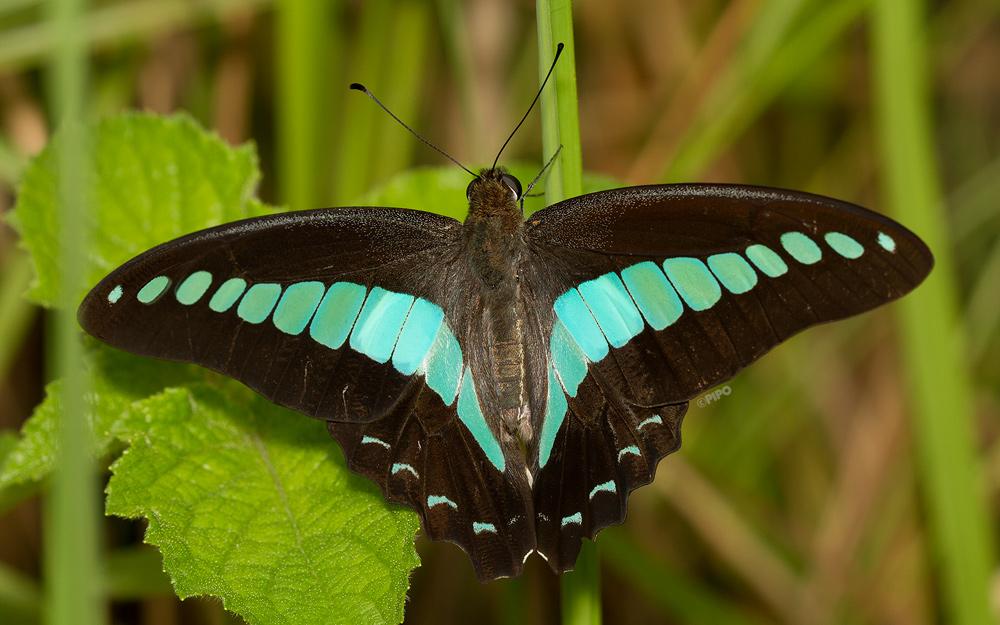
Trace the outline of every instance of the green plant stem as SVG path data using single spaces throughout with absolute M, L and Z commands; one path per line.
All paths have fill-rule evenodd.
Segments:
M 279 119 L 279 152 L 278 162 L 282 201 L 291 209 L 298 210 L 316 207 L 319 203 L 319 180 L 317 162 L 321 148 L 321 136 L 318 129 L 322 103 L 320 87 L 324 73 L 323 37 L 325 20 L 329 3 L 318 1 L 281 0 L 277 10 L 278 58 L 280 90 L 278 95 Z
M 580 136 L 572 16 L 572 4 L 570 0 L 538 0 L 536 9 L 539 56 L 539 78 L 543 80 L 549 69 L 558 43 L 563 43 L 565 47 L 560 60 L 541 99 L 543 148 L 546 159 L 561 146 L 562 150 L 546 180 L 546 200 L 549 205 L 559 201 L 582 193 L 582 154 Z M 601 621 L 600 564 L 596 543 L 584 541 L 574 571 L 563 575 L 561 582 L 562 618 L 566 625 L 599 625 Z
M 548 159 L 561 146 L 562 150 L 547 177 L 546 190 L 546 201 L 550 205 L 568 197 L 582 194 L 582 154 L 580 137 L 572 17 L 572 4 L 570 0 L 538 0 L 537 5 L 539 64 L 540 80 L 544 78 L 549 69 L 558 43 L 566 45 L 561 58 L 540 101 L 542 124 L 543 150 L 543 161 Z
M 397 0 L 391 17 L 390 46 L 382 73 L 385 78 L 385 99 L 394 103 L 394 112 L 401 118 L 413 124 L 420 110 L 427 66 L 425 61 L 431 23 L 430 8 L 421 0 Z M 373 171 L 372 180 L 377 183 L 384 182 L 392 175 L 401 171 L 411 164 L 415 149 L 420 145 L 409 133 L 400 132 L 400 128 L 394 123 L 384 123 L 376 126 L 375 132 L 379 153 L 372 163 Z
M 347 205 L 355 203 L 369 188 L 372 181 L 374 144 L 377 117 L 384 114 L 361 93 L 350 91 L 344 86 L 345 103 L 342 118 L 348 121 L 342 126 L 338 137 L 336 161 L 334 165 L 334 193 L 336 205 Z M 351 47 L 350 80 L 363 83 L 378 95 L 383 84 L 379 70 L 383 69 L 387 50 L 394 42 L 386 41 L 386 34 L 390 29 L 393 5 L 389 0 L 369 0 L 362 5 L 363 10 L 357 36 Z M 389 125 L 396 125 L 392 120 L 378 118 L 379 122 Z M 399 103 L 385 102 L 391 110 Z M 397 128 L 397 132 L 406 134 L 404 129 Z
M 563 625 L 598 625 L 602 622 L 600 584 L 600 560 L 597 543 L 584 540 L 573 571 L 563 574 L 560 581 L 561 612 Z
M 63 379 L 63 410 L 56 433 L 58 459 L 46 505 L 45 531 L 46 621 L 53 625 L 96 625 L 104 621 L 99 593 L 98 543 L 98 489 L 91 449 L 93 440 L 85 414 L 86 377 L 82 363 L 82 349 L 76 319 L 78 285 L 84 281 L 87 239 L 85 214 L 86 138 L 81 116 L 85 101 L 86 69 L 86 51 L 82 28 L 85 0 L 50 0 L 52 30 L 56 35 L 49 81 L 51 106 L 61 127 L 63 147 L 58 156 L 60 262 L 63 268 L 59 292 L 59 308 L 54 315 L 51 336 L 54 342 L 49 351 L 54 358 L 55 373 Z
M 903 346 L 920 475 L 936 557 L 933 569 L 942 582 L 944 621 L 960 625 L 994 622 L 989 607 L 991 571 L 995 568 L 995 553 L 984 499 L 983 478 L 976 458 L 973 402 L 958 311 L 956 275 L 932 142 L 930 101 L 926 83 L 930 74 L 926 56 L 923 18 L 925 3 L 912 0 L 877 0 L 874 9 L 874 74 L 876 78 L 876 103 L 887 201 L 895 213 L 926 240 L 936 256 L 936 267 L 922 286 L 896 306 L 903 328 Z

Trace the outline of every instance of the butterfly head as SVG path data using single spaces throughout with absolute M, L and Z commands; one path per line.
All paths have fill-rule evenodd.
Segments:
M 470 206 L 470 213 L 494 213 L 515 211 L 519 216 L 520 210 L 518 203 L 522 197 L 522 187 L 520 181 L 501 167 L 495 167 L 481 170 L 477 176 L 468 185 L 466 193 Z

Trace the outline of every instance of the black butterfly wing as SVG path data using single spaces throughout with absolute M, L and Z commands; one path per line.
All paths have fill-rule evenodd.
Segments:
M 431 539 L 452 541 L 468 553 L 479 578 L 484 581 L 520 575 L 526 557 L 535 546 L 534 527 L 530 511 L 531 495 L 519 446 L 506 441 L 500 443 L 506 466 L 498 467 L 483 453 L 481 444 L 456 414 L 456 406 L 444 406 L 439 395 L 422 382 L 415 381 L 404 393 L 393 412 L 378 420 L 367 423 L 328 422 L 329 431 L 342 447 L 351 469 L 376 481 L 388 501 L 407 505 L 421 512 L 424 529 Z
M 537 421 L 529 457 L 533 474 L 539 551 L 559 570 L 572 566 L 581 538 L 623 518 L 629 489 L 651 479 L 658 459 L 679 446 L 679 423 L 687 400 L 730 377 L 783 340 L 809 326 L 854 315 L 900 297 L 918 285 L 930 271 L 934 258 L 919 238 L 894 221 L 851 204 L 805 193 L 743 186 L 687 184 L 628 188 L 578 197 L 542 210 L 529 219 L 526 236 L 531 252 L 523 280 L 538 304 L 541 324 L 548 326 L 549 395 L 546 408 Z
M 417 211 L 360 208 L 292 212 L 241 221 L 191 234 L 147 251 L 111 273 L 94 288 L 80 307 L 79 320 L 86 331 L 114 346 L 137 354 L 200 364 L 240 380 L 276 402 L 317 417 L 334 420 L 369 420 L 387 411 L 409 378 L 378 361 L 393 347 L 367 338 L 367 354 L 342 346 L 360 343 L 352 328 L 370 294 L 381 297 L 383 312 L 396 322 L 413 300 L 392 295 L 402 293 L 431 302 L 441 302 L 439 290 L 459 224 L 447 218 Z M 367 385 L 353 384 L 346 394 L 340 380 L 366 378 Z
M 197 363 L 239 380 L 275 402 L 326 421 L 352 469 L 376 481 L 388 499 L 417 509 L 430 538 L 452 540 L 469 552 L 480 578 L 516 575 L 535 541 L 521 447 L 501 437 L 493 421 L 487 422 L 468 363 L 469 347 L 455 320 L 471 317 L 453 291 L 461 276 L 460 223 L 441 216 L 403 209 L 351 208 L 286 213 L 238 222 L 192 234 L 148 251 L 111 273 L 90 292 L 78 310 L 83 329 L 114 346 L 140 355 Z
M 479 282 L 467 263 L 457 263 L 447 277 L 447 290 L 462 306 L 449 317 L 456 345 L 460 345 L 464 366 L 456 399 L 457 420 L 441 411 L 441 395 L 427 386 L 434 378 L 430 371 L 423 380 L 414 380 L 401 397 L 394 415 L 369 424 L 329 423 L 330 432 L 342 443 L 352 469 L 376 478 L 390 471 L 384 494 L 390 501 L 411 502 L 425 507 L 425 527 L 432 538 L 454 541 L 469 553 L 479 578 L 483 581 L 519 575 L 525 561 L 535 546 L 535 528 L 531 506 L 531 490 L 521 444 L 515 433 L 504 429 L 496 392 L 498 370 L 485 347 L 491 339 L 492 311 L 480 298 L 483 294 L 473 286 Z M 365 441 L 385 448 L 385 453 L 363 453 L 355 458 L 354 451 L 363 448 Z M 442 493 L 457 493 L 454 501 Z

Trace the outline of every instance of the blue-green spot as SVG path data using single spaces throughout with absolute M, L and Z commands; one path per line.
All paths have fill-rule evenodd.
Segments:
M 582 515 L 579 511 L 577 513 L 563 517 L 561 520 L 561 527 L 564 527 L 568 525 L 582 525 Z
M 123 294 L 123 288 L 121 285 L 117 285 L 108 293 L 107 298 L 108 302 L 112 304 L 116 304 L 121 298 Z
M 431 348 L 425 364 L 426 369 L 425 373 L 427 385 L 439 395 L 446 406 L 450 406 L 454 400 L 456 396 L 463 369 L 463 359 L 461 349 L 457 340 L 446 323 L 443 323 Z
M 736 294 L 741 294 L 750 291 L 757 283 L 757 275 L 753 268 L 739 255 L 735 253 L 714 254 L 708 258 L 708 266 L 719 281 L 729 292 Z
M 856 259 L 863 255 L 864 249 L 862 245 L 856 240 L 848 235 L 837 232 L 830 232 L 825 234 L 824 238 L 828 245 L 836 252 L 842 256 L 849 259 Z
M 651 261 L 645 261 L 621 270 L 622 280 L 648 324 L 655 330 L 660 331 L 677 321 L 683 313 L 683 305 L 678 295 L 658 266 Z
M 746 255 L 755 266 L 763 273 L 769 277 L 774 278 L 778 277 L 786 273 L 789 270 L 786 264 L 778 254 L 766 246 L 759 244 L 749 246 L 746 250 Z
M 237 309 L 238 316 L 248 323 L 259 324 L 267 319 L 281 295 L 281 286 L 273 283 L 262 283 L 251 286 L 241 301 Z
M 159 276 L 152 279 L 143 286 L 139 291 L 136 296 L 139 301 L 144 304 L 150 304 L 157 300 L 167 288 L 170 283 L 170 279 L 165 276 Z
M 596 485 L 589 493 L 589 499 L 593 499 L 599 492 L 617 493 L 616 483 L 612 480 Z
M 557 315 L 586 356 L 592 362 L 597 362 L 604 358 L 609 352 L 609 346 L 603 333 L 577 289 L 571 288 L 557 298 L 554 304 L 554 309 Z
M 351 335 L 349 343 L 351 348 L 380 363 L 386 363 L 389 359 L 408 312 L 415 299 L 413 295 L 388 291 L 380 287 L 374 287 L 368 295 Z
M 624 456 L 630 455 L 634 455 L 641 458 L 641 453 L 638 447 L 634 445 L 630 445 L 620 450 L 618 454 L 618 460 L 620 463 Z
M 637 427 L 641 430 L 644 426 L 655 424 L 662 425 L 662 418 L 658 415 L 654 415 L 646 419 L 640 423 Z
M 320 303 L 310 324 L 309 333 L 312 339 L 331 349 L 339 349 L 344 343 L 349 335 L 364 301 L 367 288 L 358 284 L 347 282 L 337 282 L 330 287 Z
M 427 498 L 427 504 L 428 508 L 432 508 L 438 505 L 446 505 L 457 511 L 459 505 L 446 496 L 440 495 L 429 495 Z
M 610 344 L 618 348 L 622 347 L 632 338 L 641 332 L 644 326 L 643 319 L 618 275 L 611 271 L 595 279 L 584 282 L 578 286 L 578 290 Z
M 211 274 L 206 271 L 197 271 L 188 276 L 177 288 L 175 292 L 175 296 L 178 302 L 184 305 L 192 305 L 199 301 L 211 285 L 213 279 Z
M 209 302 L 209 308 L 218 313 L 223 313 L 229 310 L 243 294 L 247 286 L 247 282 L 241 278 L 231 278 L 222 284 L 213 295 Z
M 566 398 L 556 378 L 551 365 L 548 370 L 548 394 L 546 410 L 543 420 L 541 432 L 539 436 L 539 467 L 544 468 L 550 456 L 551 450 L 568 408 Z
M 505 469 L 505 459 L 501 448 L 493 433 L 486 422 L 481 409 L 470 369 L 466 366 L 458 399 L 457 410 L 459 418 L 473 436 L 479 446 L 493 465 L 502 473 Z
M 401 472 L 406 471 L 412 474 L 414 477 L 419 478 L 418 472 L 410 464 L 404 463 L 394 463 L 391 468 L 391 474 L 395 475 Z
M 780 238 L 782 245 L 785 249 L 794 259 L 803 264 L 810 265 L 814 264 L 822 258 L 822 252 L 818 245 L 811 239 L 803 233 L 793 231 L 782 234 Z
M 721 289 L 718 283 L 709 270 L 701 260 L 689 257 L 680 257 L 664 260 L 663 265 L 666 274 L 677 291 L 690 308 L 696 311 L 703 311 L 712 307 L 721 297 Z
M 326 290 L 324 283 L 313 281 L 292 284 L 286 289 L 275 310 L 273 317 L 273 323 L 278 330 L 290 335 L 297 335 L 303 332 L 317 308 Z
M 894 239 L 889 235 L 883 232 L 879 232 L 877 239 L 879 245 L 888 252 L 893 253 L 896 251 L 896 243 Z
M 555 318 L 550 339 L 550 350 L 552 358 L 552 362 L 566 392 L 571 397 L 575 397 L 578 387 L 587 374 L 587 360 L 581 349 L 572 338 L 562 321 Z
M 473 522 L 473 529 L 475 534 L 487 533 L 491 533 L 496 534 L 497 530 L 494 524 L 485 522 L 480 522 L 476 521 L 478 522 Z
M 418 298 L 414 303 L 405 322 L 401 331 L 392 356 L 392 364 L 401 373 L 405 375 L 412 375 L 424 360 L 436 337 L 444 318 L 444 312 L 440 307 L 422 298 Z

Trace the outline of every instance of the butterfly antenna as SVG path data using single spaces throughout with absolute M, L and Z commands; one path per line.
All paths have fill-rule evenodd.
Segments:
M 539 89 L 524 115 L 501 147 L 493 163 L 492 168 L 495 168 L 502 153 L 509 143 L 526 120 L 535 105 L 538 101 L 545 86 L 550 77 L 561 54 L 565 46 L 561 42 L 557 44 L 556 52 L 551 65 Z
M 363 85 L 359 83 L 351 83 L 350 89 L 362 92 L 374 101 L 379 107 L 420 141 L 437 152 L 474 177 L 478 177 L 477 174 L 466 167 L 442 149 L 438 147 L 416 131 L 404 122 L 390 110 L 369 90 Z
M 535 186 L 542 178 L 548 170 L 562 150 L 563 145 L 560 145 L 555 152 L 549 159 L 540 171 L 527 187 L 521 197 L 526 197 Z

